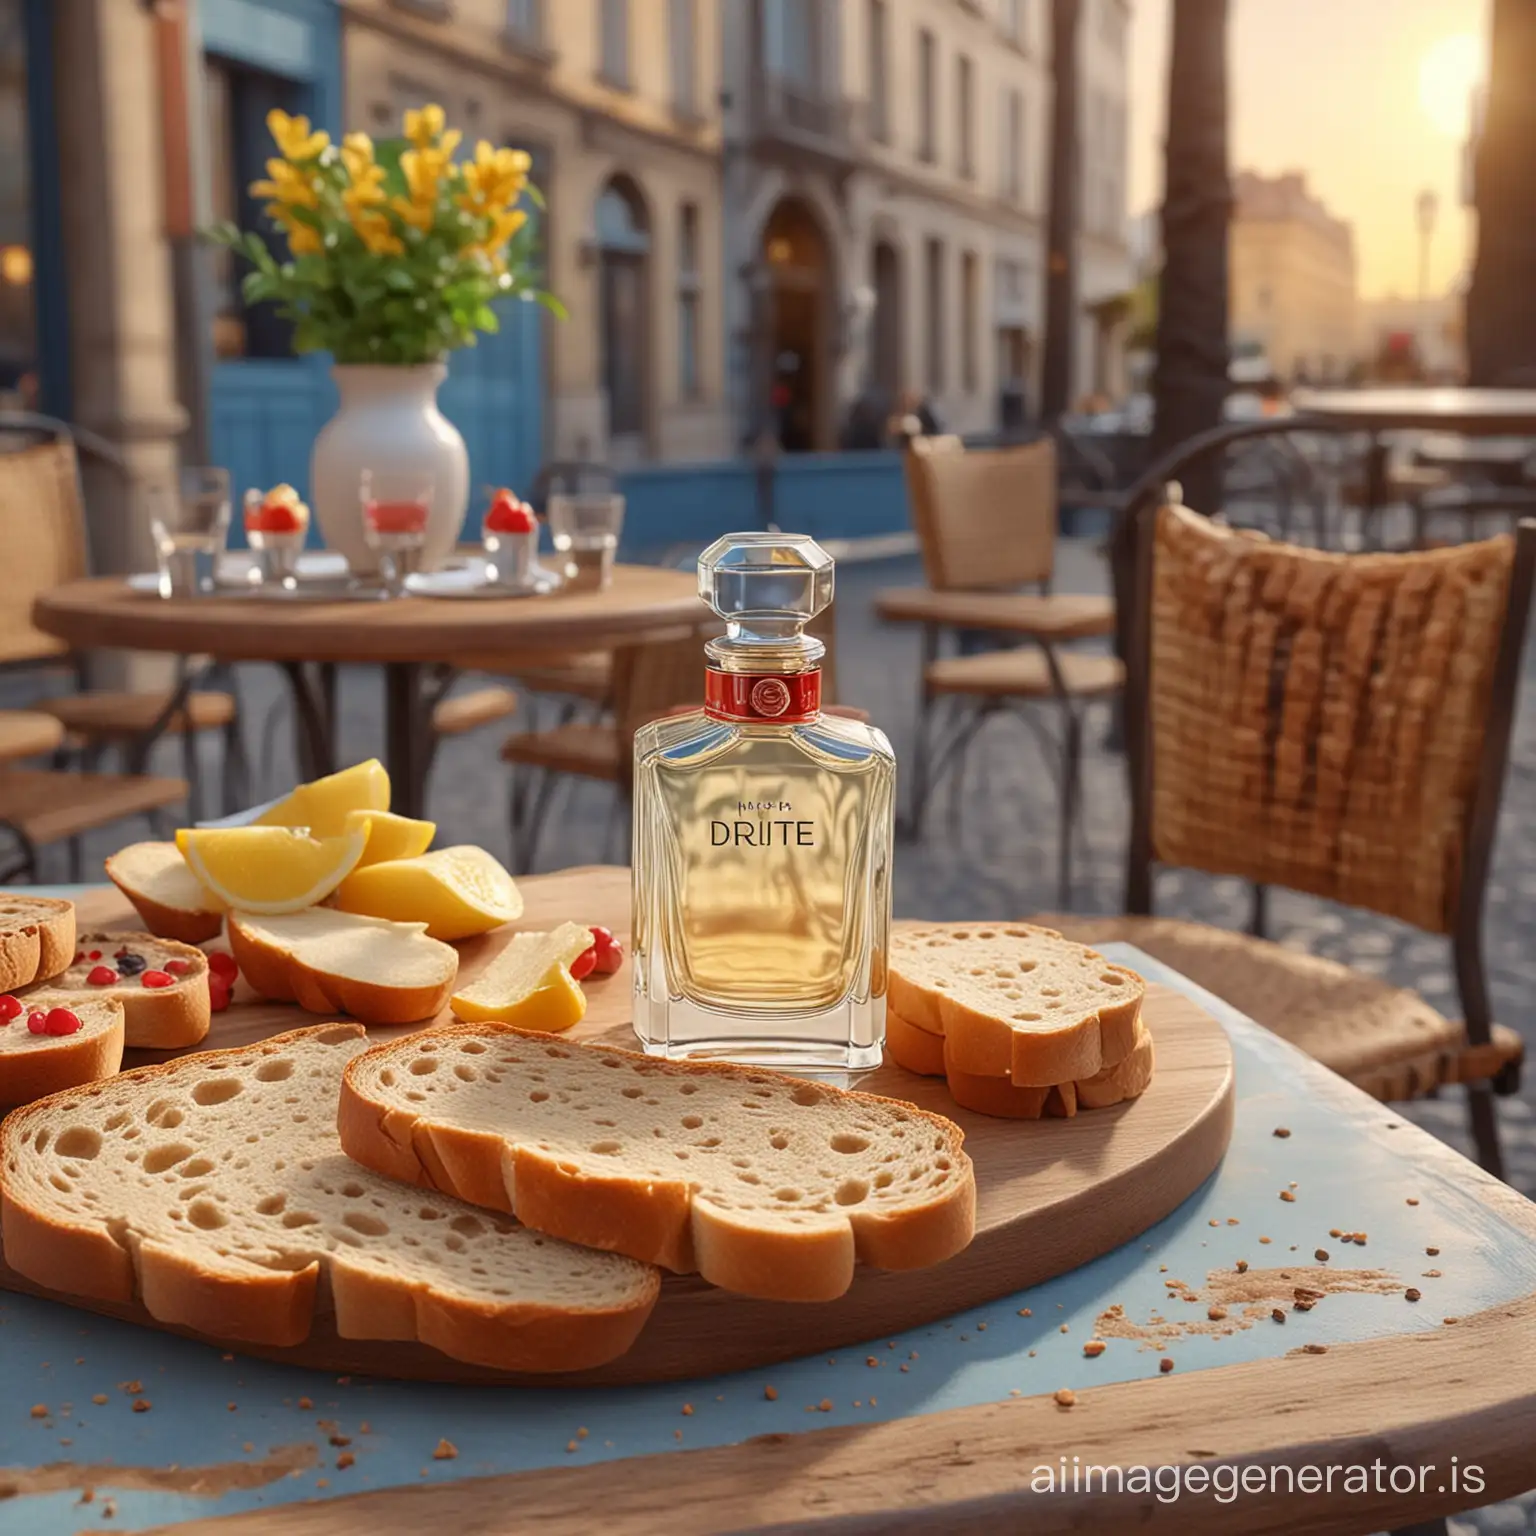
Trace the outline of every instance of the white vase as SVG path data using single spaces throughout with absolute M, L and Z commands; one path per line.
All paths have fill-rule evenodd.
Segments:
M 316 437 L 311 460 L 311 492 L 315 515 L 327 546 L 344 554 L 353 570 L 367 574 L 377 570 L 376 557 L 363 538 L 360 486 L 364 470 L 389 478 L 418 475 L 433 488 L 421 565 L 424 570 L 441 566 L 459 539 L 469 501 L 469 457 L 461 434 L 439 411 L 435 395 L 448 370 L 442 362 L 416 365 L 334 365 L 332 372 L 340 398 L 340 408 Z

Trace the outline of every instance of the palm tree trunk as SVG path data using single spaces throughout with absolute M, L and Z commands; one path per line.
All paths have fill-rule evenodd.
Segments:
M 1536 307 L 1530 289 L 1536 269 L 1536 89 L 1536 5 L 1530 0 L 1492 0 L 1490 72 L 1485 116 L 1474 169 L 1474 200 L 1478 221 L 1477 250 L 1467 302 L 1466 323 L 1470 382 L 1476 385 L 1536 385 Z
M 1045 289 L 1045 328 L 1041 380 L 1041 417 L 1047 424 L 1057 421 L 1068 409 L 1077 323 L 1077 243 L 1080 172 L 1078 90 L 1078 41 L 1080 0 L 1052 0 L 1052 61 L 1053 95 Z
M 1159 288 L 1154 395 L 1153 457 L 1220 423 L 1228 382 L 1228 233 L 1232 203 L 1227 154 L 1227 0 L 1173 0 L 1162 234 L 1164 259 Z M 1185 487 L 1187 503 L 1205 514 L 1220 511 L 1220 468 L 1192 472 Z

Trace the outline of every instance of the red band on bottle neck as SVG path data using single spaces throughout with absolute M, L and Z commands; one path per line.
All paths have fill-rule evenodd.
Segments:
M 821 710 L 821 675 L 818 669 L 785 674 L 732 673 L 709 667 L 706 671 L 705 711 L 713 718 L 732 721 L 783 724 L 803 723 L 816 717 Z

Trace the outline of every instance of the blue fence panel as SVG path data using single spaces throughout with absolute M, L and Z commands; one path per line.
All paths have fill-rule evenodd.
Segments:
M 821 538 L 849 538 L 901 532 L 910 526 L 900 455 L 895 450 L 787 456 L 779 460 L 774 499 L 775 519 L 781 528 Z

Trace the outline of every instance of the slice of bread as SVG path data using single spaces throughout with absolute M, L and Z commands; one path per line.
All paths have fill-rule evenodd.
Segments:
M 1093 1078 L 1081 1081 L 1075 1085 L 1080 1108 L 1091 1110 L 1110 1107 L 1141 1096 L 1151 1083 L 1155 1068 L 1155 1049 L 1152 1035 L 1143 1022 L 1139 1027 L 1136 1042 L 1131 1052 L 1114 1066 L 1105 1068 Z
M 1009 1077 L 1018 1087 L 1043 1087 L 1086 1079 L 1123 1059 L 1133 1048 L 1145 987 L 1135 973 L 1050 930 L 1022 924 L 958 924 L 899 925 L 892 933 L 888 998 L 890 1009 L 918 1028 L 944 1035 L 949 1063 L 961 1071 L 984 1077 Z
M 7 1263 L 43 1287 L 114 1303 L 140 1302 L 155 1318 L 223 1340 L 292 1347 L 307 1338 L 317 1306 L 333 1307 L 337 1332 L 347 1338 L 420 1341 L 458 1359 L 507 1370 L 564 1371 L 599 1364 L 624 1352 L 638 1334 L 659 1292 L 657 1271 L 631 1260 L 569 1246 L 497 1217 L 372 1175 L 342 1156 L 334 1126 L 343 1067 L 366 1043 L 359 1025 L 332 1025 L 286 1033 L 249 1047 L 187 1056 L 23 1108 L 0 1123 L 0 1226 Z
M 139 932 L 89 932 L 78 935 L 75 962 L 49 983 L 50 987 L 80 998 L 116 997 L 124 1006 L 127 1047 L 165 1051 L 195 1045 L 206 1037 L 212 1020 L 207 957 L 199 948 Z M 89 979 L 100 966 L 115 972 L 113 981 L 99 984 Z M 154 982 L 160 976 L 170 976 L 170 985 L 145 985 L 146 974 Z
M 1079 1104 L 1075 1084 L 1067 1083 L 1047 1087 L 1015 1087 L 1008 1078 L 979 1076 L 957 1071 L 946 1073 L 946 1083 L 952 1098 L 962 1108 L 991 1117 L 1024 1120 L 1038 1120 L 1044 1118 L 1075 1118 Z
M 0 1019 L 0 1114 L 20 1105 L 118 1073 L 124 1049 L 124 1009 L 116 998 L 83 999 L 49 989 L 45 984 L 19 996 L 26 1011 L 8 1022 Z M 70 1035 L 32 1034 L 26 1021 L 32 1011 L 46 1011 L 56 1006 L 68 1007 L 80 1019 L 81 1029 Z
M 8 992 L 57 975 L 69 966 L 76 949 L 74 908 L 71 901 L 0 892 L 0 992 Z
M 343 913 L 327 908 L 312 908 L 290 914 L 260 916 L 232 911 L 227 922 L 231 950 L 248 984 L 263 998 L 294 1002 L 314 1013 L 346 1013 L 367 1024 L 404 1024 L 431 1018 L 448 1002 L 457 975 L 459 954 L 450 945 L 426 936 L 426 924 L 397 922 Z
M 151 934 L 189 944 L 197 944 L 218 937 L 222 929 L 225 904 L 200 883 L 173 842 L 141 842 L 128 847 L 105 860 L 105 873 L 130 900 Z
M 885 1043 L 888 1056 L 898 1065 L 909 1071 L 925 1076 L 943 1076 L 945 1072 L 944 1057 L 944 1036 L 917 1028 L 889 1008 L 887 1012 Z
M 961 1131 L 951 1122 L 907 1104 L 766 1071 L 709 1063 L 677 1062 L 515 1030 L 460 1024 L 418 1034 L 372 1049 L 348 1067 L 339 1118 L 342 1147 L 364 1166 L 515 1214 L 542 1231 L 701 1276 L 728 1290 L 777 1300 L 832 1300 L 848 1290 L 856 1258 L 878 1268 L 907 1269 L 937 1263 L 963 1249 L 974 1234 L 975 1182 Z

